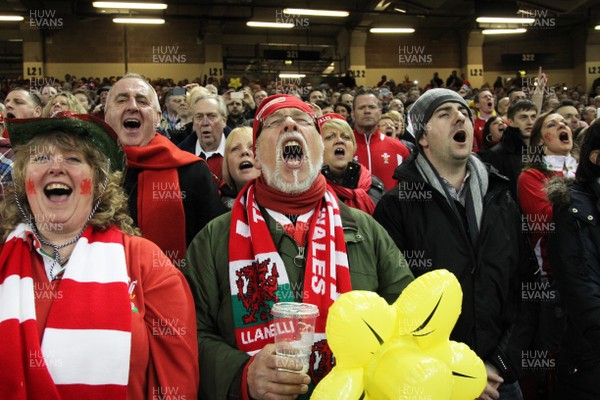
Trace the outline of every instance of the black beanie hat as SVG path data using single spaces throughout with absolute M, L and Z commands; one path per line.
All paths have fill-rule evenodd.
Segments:
M 426 124 L 430 119 L 437 108 L 441 105 L 448 102 L 461 103 L 467 110 L 470 118 L 472 119 L 471 111 L 466 102 L 457 92 L 443 88 L 435 88 L 427 91 L 416 100 L 409 112 L 409 118 L 412 128 L 412 132 L 417 142 L 425 131 Z

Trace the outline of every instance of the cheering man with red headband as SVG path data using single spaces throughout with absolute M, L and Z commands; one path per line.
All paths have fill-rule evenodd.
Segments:
M 308 398 L 312 388 L 333 367 L 333 359 L 325 338 L 325 324 L 329 308 L 340 294 L 355 289 L 375 291 L 391 303 L 413 278 L 401 254 L 387 233 L 367 214 L 340 203 L 320 172 L 323 160 L 323 146 L 312 109 L 296 97 L 285 95 L 276 95 L 264 99 L 257 110 L 253 130 L 257 166 L 263 173 L 240 192 L 231 212 L 212 220 L 190 244 L 186 258 L 189 267 L 186 273 L 196 304 L 201 377 L 200 391 L 202 399 L 225 399 Z M 273 339 L 270 334 L 271 308 L 274 303 L 291 301 L 315 304 L 319 309 L 310 368 L 307 374 L 288 372 L 277 370 Z

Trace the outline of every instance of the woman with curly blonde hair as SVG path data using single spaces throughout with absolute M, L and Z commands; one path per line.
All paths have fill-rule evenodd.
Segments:
M 114 131 L 105 122 L 88 115 L 61 115 L 54 118 L 7 120 L 7 130 L 15 150 L 13 183 L 0 205 L 0 312 L 0 335 L 6 343 L 0 349 L 0 392 L 8 398 L 86 398 L 139 399 L 165 393 L 166 388 L 178 387 L 178 394 L 196 398 L 198 382 L 198 361 L 194 304 L 188 287 L 182 275 L 155 244 L 138 236 L 127 213 L 126 196 L 119 185 L 124 167 L 124 153 L 117 143 Z

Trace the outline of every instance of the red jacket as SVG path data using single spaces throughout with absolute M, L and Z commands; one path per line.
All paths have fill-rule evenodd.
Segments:
M 139 237 L 123 234 L 128 273 L 132 283 L 131 292 L 132 313 L 131 352 L 127 400 L 160 398 L 173 388 L 181 399 L 196 399 L 199 382 L 198 355 L 196 332 L 196 321 L 193 298 L 184 277 L 156 245 L 148 240 Z M 53 302 L 49 299 L 60 299 L 60 280 L 48 281 L 41 257 L 32 250 L 33 274 L 37 323 L 40 339 L 42 337 Z M 172 321 L 174 325 L 162 325 L 165 321 Z
M 535 253 L 538 259 L 538 263 L 547 274 L 550 279 L 553 279 L 553 272 L 549 263 L 547 252 L 547 245 L 549 234 L 554 230 L 553 213 L 553 207 L 546 195 L 545 186 L 549 177 L 539 170 L 531 168 L 523 171 L 518 178 L 518 200 L 523 214 L 522 221 L 522 229 L 528 231 L 531 244 L 534 248 Z M 562 172 L 551 172 L 551 174 L 558 176 L 563 176 Z
M 355 129 L 354 133 L 356 140 L 357 147 L 354 159 L 369 169 L 373 175 L 379 178 L 384 184 L 386 190 L 390 190 L 398 183 L 393 177 L 395 168 L 408 158 L 410 152 L 400 140 L 390 138 L 378 130 L 372 134 L 367 139 L 367 135 L 358 133 Z
M 479 150 L 484 148 L 483 130 L 487 120 L 477 117 L 474 120 L 474 145 L 473 152 L 477 153 Z

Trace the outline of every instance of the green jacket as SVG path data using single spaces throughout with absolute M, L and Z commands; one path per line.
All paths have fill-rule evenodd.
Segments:
M 200 231 L 188 248 L 183 272 L 188 281 L 195 301 L 198 331 L 200 375 L 200 399 L 232 399 L 239 390 L 243 368 L 250 357 L 236 348 L 229 278 L 228 251 L 231 212 L 216 218 Z M 368 214 L 348 207 L 339 202 L 340 211 L 346 244 L 352 285 L 353 289 L 375 291 L 390 303 L 394 302 L 404 288 L 414 279 L 404 258 L 386 231 Z M 294 258 L 298 253 L 298 245 L 262 208 L 262 213 L 269 227 L 274 243 L 284 262 L 291 286 L 297 289 L 294 294 L 297 301 L 302 301 L 301 293 L 305 265 L 299 267 L 294 264 Z

